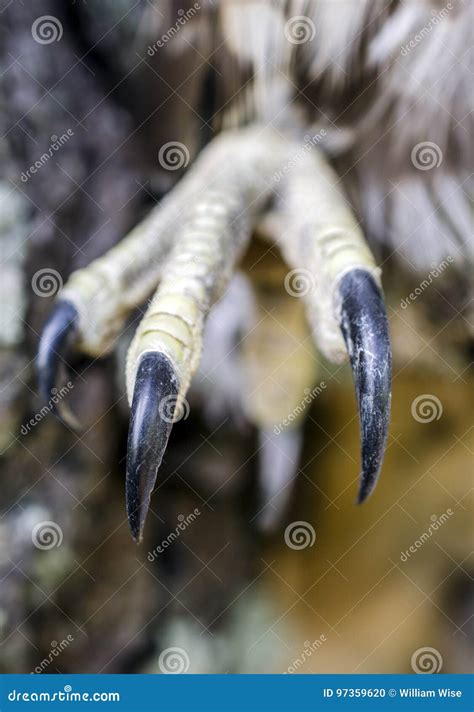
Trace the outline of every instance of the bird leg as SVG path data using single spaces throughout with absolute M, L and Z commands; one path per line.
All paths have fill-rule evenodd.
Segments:
M 362 503 L 374 488 L 380 471 L 386 443 L 390 414 L 391 388 L 391 353 L 388 325 L 380 284 L 380 272 L 353 214 L 338 185 L 339 180 L 318 150 L 314 148 L 299 161 L 297 170 L 289 172 L 281 188 L 278 201 L 279 217 L 278 243 L 289 265 L 295 268 L 294 280 L 299 279 L 305 284 L 301 294 L 306 303 L 308 316 L 316 343 L 325 356 L 335 363 L 342 363 L 349 355 L 356 389 L 361 431 L 361 469 L 358 502 Z
M 316 149 L 301 151 L 301 145 L 270 127 L 253 127 L 221 133 L 200 154 L 186 175 L 144 222 L 109 253 L 71 276 L 42 335 L 38 359 L 42 391 L 47 396 L 54 385 L 56 367 L 71 334 L 77 348 L 96 357 L 110 349 L 127 316 L 161 282 L 136 332 L 127 356 L 126 379 L 131 412 L 128 446 L 126 483 L 127 509 L 133 538 L 141 539 L 150 498 L 172 426 L 186 406 L 185 396 L 199 360 L 205 319 L 213 303 L 223 294 L 234 268 L 270 199 L 275 198 L 279 216 L 276 239 L 288 264 L 309 276 L 311 287 L 304 296 L 316 343 L 328 358 L 339 363 L 349 355 L 355 381 L 361 423 L 362 467 L 359 501 L 366 499 L 376 482 L 383 456 L 389 420 L 391 360 L 387 321 L 380 289 L 380 274 L 355 219 L 337 185 L 337 178 Z
M 127 386 L 131 409 L 126 478 L 127 508 L 133 537 L 140 541 L 151 494 L 173 422 L 180 417 L 186 392 L 199 361 L 205 318 L 213 302 L 220 297 L 231 277 L 236 263 L 248 241 L 255 223 L 272 192 L 272 178 L 289 153 L 288 142 L 271 129 L 254 128 L 221 134 L 201 154 L 195 167 L 201 181 L 201 191 L 190 204 L 183 206 L 183 216 L 176 231 L 173 250 L 163 267 L 161 283 L 133 339 L 127 358 Z
M 200 181 L 196 179 L 195 172 L 190 171 L 156 207 L 121 241 L 105 254 L 86 267 L 73 272 L 61 291 L 57 302 L 42 332 L 37 361 L 38 378 L 41 395 L 46 400 L 50 399 L 59 365 L 64 359 L 67 347 L 73 341 L 75 349 L 95 358 L 106 355 L 112 349 L 116 339 L 122 333 L 127 317 L 151 295 L 158 284 L 164 259 L 171 246 L 176 222 L 180 217 L 184 206 L 188 204 L 200 187 Z

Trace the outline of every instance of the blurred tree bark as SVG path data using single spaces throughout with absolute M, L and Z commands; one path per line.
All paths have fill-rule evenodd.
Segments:
M 43 406 L 36 394 L 34 362 L 39 333 L 57 291 L 71 271 L 90 262 L 124 236 L 168 186 L 157 172 L 155 152 L 143 149 L 154 135 L 153 148 L 168 129 L 153 116 L 138 132 L 134 128 L 142 115 L 148 115 L 146 83 L 152 73 L 146 67 L 112 90 L 131 50 L 119 43 L 135 30 L 137 10 L 120 26 L 124 33 L 107 62 L 87 35 L 87 13 L 79 14 L 73 4 L 44 0 L 33 3 L 3 3 L 0 28 L 1 114 L 0 221 L 2 260 L 6 265 L 1 289 L 3 317 L 0 358 L 2 439 L 2 516 L 0 528 L 0 625 L 2 640 L 0 663 L 1 672 L 29 672 L 70 634 L 75 642 L 48 666 L 48 671 L 116 671 L 136 669 L 152 643 L 152 630 L 145 625 L 173 599 L 172 584 L 148 572 L 130 540 L 125 514 L 123 488 L 127 414 L 126 398 L 113 357 L 100 362 L 76 363 L 68 377 L 76 384 L 68 400 L 86 431 L 78 436 L 50 417 L 37 417 Z M 31 537 L 40 522 L 53 522 L 61 533 L 61 545 L 46 551 L 36 546 Z M 101 30 L 100 15 L 103 11 L 106 30 L 110 26 L 114 9 L 105 4 L 94 4 L 91 35 Z M 176 525 L 166 518 L 166 497 L 149 531 L 152 538 Z M 53 19 L 50 31 L 61 35 L 58 41 L 42 41 L 34 22 L 47 15 Z M 198 505 L 187 494 L 184 500 L 174 498 L 169 517 L 190 512 Z M 165 89 L 154 77 L 154 97 Z M 187 72 L 186 63 L 176 67 L 177 74 Z M 203 593 L 202 612 L 210 608 Z M 245 566 L 233 566 L 237 578 Z

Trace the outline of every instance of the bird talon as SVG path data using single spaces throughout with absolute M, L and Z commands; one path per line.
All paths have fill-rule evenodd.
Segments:
M 75 430 L 79 429 L 79 423 L 71 412 L 56 396 L 57 391 L 56 384 L 60 368 L 71 342 L 77 334 L 78 320 L 78 313 L 74 305 L 65 300 L 60 300 L 56 304 L 43 329 L 39 345 L 36 366 L 38 377 L 38 384 L 40 393 L 43 400 L 48 403 L 50 410 L 64 423 Z
M 349 355 L 356 391 L 360 422 L 361 440 L 361 466 L 360 485 L 357 501 L 360 505 L 366 500 L 375 487 L 380 471 L 385 450 L 390 416 L 391 392 L 391 352 L 387 317 L 381 293 L 372 276 L 362 269 L 354 269 L 343 276 L 339 284 L 339 292 L 341 299 L 340 324 Z
M 141 357 L 137 369 L 133 394 L 128 440 L 126 474 L 126 501 L 129 524 L 133 538 L 138 544 L 141 540 L 145 521 L 149 506 L 150 499 L 156 480 L 157 472 L 162 460 L 172 428 L 174 411 L 176 407 L 179 385 L 178 378 L 171 362 L 164 354 L 157 352 L 146 352 Z
M 311 155 L 305 154 L 294 170 L 286 172 L 281 183 L 274 179 L 293 157 L 299 145 L 274 131 L 255 127 L 218 137 L 203 151 L 187 175 L 151 215 L 110 252 L 72 275 L 44 329 L 37 358 L 41 395 L 50 400 L 60 362 L 73 335 L 82 351 L 96 357 L 110 350 L 130 309 L 158 287 L 136 332 L 128 352 L 126 381 L 131 410 L 126 471 L 126 506 L 132 537 L 140 543 L 158 470 L 170 435 L 176 409 L 183 400 L 199 362 L 204 327 L 210 308 L 223 293 L 246 246 L 277 188 L 283 193 L 274 203 L 281 216 L 281 235 L 275 237 L 287 262 L 309 275 L 312 288 L 304 294 L 315 339 L 325 355 L 338 363 L 350 356 L 358 400 L 362 446 L 362 472 L 358 502 L 364 502 L 376 484 L 384 453 L 390 413 L 391 361 L 387 319 L 377 282 L 380 272 L 338 184 L 338 180 L 322 154 L 313 149 Z M 292 468 L 281 471 L 282 483 L 268 477 L 263 484 L 271 489 L 292 479 Z M 55 409 L 66 423 L 72 420 L 62 405 Z

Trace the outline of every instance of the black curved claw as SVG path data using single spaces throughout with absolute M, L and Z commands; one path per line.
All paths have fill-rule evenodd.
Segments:
M 156 352 L 147 352 L 141 358 L 137 370 L 134 389 L 128 438 L 126 477 L 126 500 L 129 525 L 133 538 L 137 543 L 141 541 L 145 521 L 158 470 L 172 429 L 174 411 L 176 406 L 179 384 L 175 371 L 170 361 L 164 354 Z
M 350 359 L 356 391 L 359 412 L 361 436 L 361 470 L 358 503 L 364 502 L 375 487 L 383 460 L 390 418 L 391 388 L 391 352 L 388 325 L 382 294 L 371 275 L 362 269 L 355 269 L 344 276 L 338 286 L 342 301 L 341 310 L 341 327 Z
M 61 359 L 63 360 L 69 338 L 76 332 L 78 324 L 78 312 L 71 302 L 63 300 L 57 302 L 44 327 L 40 340 L 36 364 L 39 390 L 42 397 L 45 401 L 49 401 L 51 410 L 55 411 L 56 407 L 51 400 L 54 390 Z

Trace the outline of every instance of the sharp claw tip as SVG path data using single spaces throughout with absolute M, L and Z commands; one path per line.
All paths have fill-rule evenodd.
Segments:
M 357 504 L 365 502 L 375 488 L 381 467 L 386 444 L 390 415 L 391 369 L 391 355 L 388 325 L 382 295 L 372 276 L 364 270 L 356 269 L 346 274 L 341 281 L 340 292 L 342 298 L 341 327 L 350 357 L 356 390 L 361 428 L 362 452 L 362 467 Z
M 143 543 L 143 530 L 141 529 L 138 530 L 134 528 L 130 525 L 130 530 L 133 541 L 136 545 L 139 545 Z
M 361 505 L 365 503 L 369 498 L 372 494 L 375 488 L 376 482 L 372 483 L 374 484 L 367 485 L 365 481 L 366 476 L 364 472 L 360 476 L 360 480 L 361 484 L 359 490 L 356 501 L 357 505 Z
M 142 541 L 145 521 L 149 506 L 149 500 L 155 484 L 158 470 L 168 441 L 172 426 L 172 403 L 176 404 L 179 386 L 175 370 L 169 359 L 161 352 L 148 352 L 142 356 L 137 369 L 131 411 L 131 417 L 129 430 L 126 475 L 126 499 L 130 530 L 134 541 L 138 544 Z
M 143 541 L 143 536 L 145 521 L 148 511 L 148 505 L 143 502 L 136 504 L 137 497 L 136 492 L 130 483 L 128 478 L 126 492 L 128 521 L 130 534 L 135 544 L 140 545 Z

